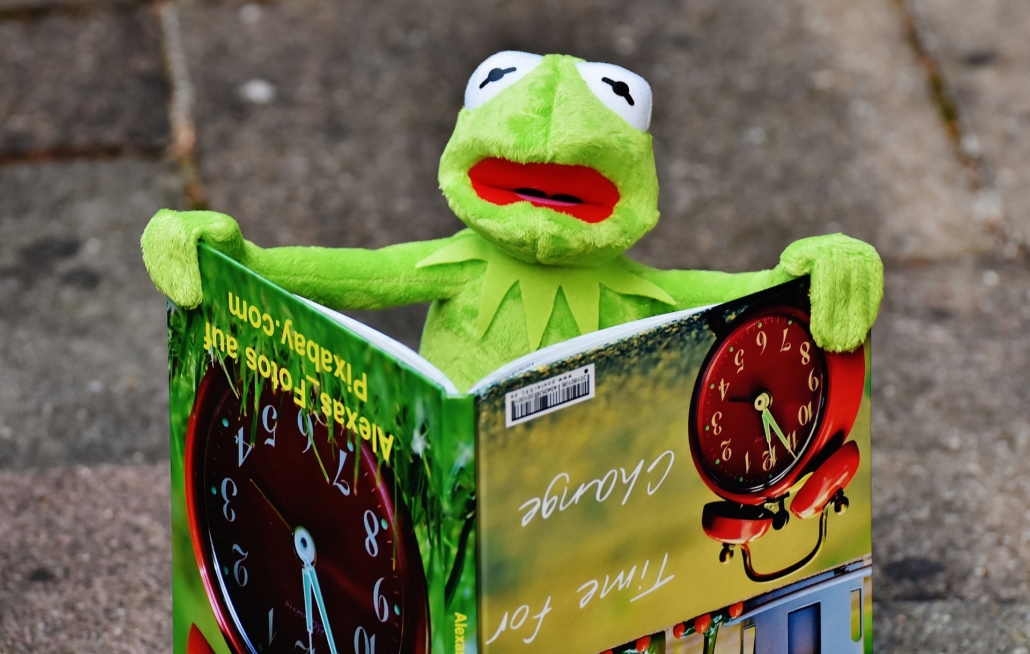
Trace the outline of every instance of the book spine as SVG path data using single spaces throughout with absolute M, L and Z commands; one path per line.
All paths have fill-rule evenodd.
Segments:
M 442 491 L 442 512 L 439 525 L 443 556 L 433 561 L 434 570 L 427 570 L 430 587 L 430 613 L 432 624 L 432 654 L 461 654 L 478 651 L 476 526 L 475 399 L 471 396 L 442 398 L 442 425 L 433 473 Z

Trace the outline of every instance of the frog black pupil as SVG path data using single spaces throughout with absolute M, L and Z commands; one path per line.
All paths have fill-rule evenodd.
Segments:
M 498 81 L 508 74 L 516 71 L 516 67 L 511 67 L 506 69 L 494 68 L 490 71 L 487 78 L 480 84 L 479 88 L 482 89 L 489 83 Z
M 622 97 L 627 101 L 630 106 L 634 106 L 635 102 L 630 93 L 629 87 L 625 82 L 613 80 L 605 76 L 601 81 L 611 86 L 613 91 L 617 96 Z

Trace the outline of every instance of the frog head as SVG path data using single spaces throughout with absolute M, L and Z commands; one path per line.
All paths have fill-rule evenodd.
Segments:
M 649 125 L 651 110 L 651 92 L 646 80 L 623 68 L 562 55 L 541 56 L 512 51 L 495 54 L 480 65 L 470 79 L 455 129 L 440 161 L 439 178 L 441 188 L 455 214 L 474 231 L 509 254 L 526 262 L 560 266 L 583 267 L 600 265 L 625 251 L 656 224 L 658 187 Z

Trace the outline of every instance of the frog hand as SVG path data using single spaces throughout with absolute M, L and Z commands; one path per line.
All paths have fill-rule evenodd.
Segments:
M 148 223 L 141 238 L 144 263 L 156 287 L 178 305 L 188 309 L 198 306 L 203 299 L 197 248 L 199 240 L 203 240 L 234 259 L 240 260 L 244 252 L 244 241 L 238 225 L 231 217 L 216 212 L 204 211 L 178 212 L 162 208 Z
M 808 274 L 811 278 L 811 328 L 815 343 L 826 350 L 838 352 L 853 350 L 863 343 L 876 317 L 883 294 L 883 265 L 875 249 L 864 242 L 839 234 L 804 238 L 793 243 L 783 251 L 778 268 L 794 277 Z

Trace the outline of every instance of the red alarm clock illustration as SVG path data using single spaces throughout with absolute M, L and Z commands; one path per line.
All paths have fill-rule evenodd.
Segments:
M 241 395 L 242 384 L 230 382 L 231 370 L 215 364 L 203 377 L 188 424 L 185 451 L 186 507 L 195 556 L 214 614 L 231 650 L 238 653 L 309 652 L 372 654 L 424 654 L 429 648 L 427 592 L 421 557 L 404 508 L 396 499 L 392 474 L 358 435 L 330 431 L 318 418 L 296 405 L 292 393 L 275 392 L 266 384 L 257 397 Z
M 801 569 L 815 558 L 826 540 L 829 509 L 842 513 L 849 504 L 844 491 L 856 473 L 861 459 L 856 442 L 846 440 L 862 402 L 865 378 L 864 348 L 848 353 L 831 353 L 817 347 L 810 333 L 808 312 L 790 305 L 774 305 L 744 312 L 728 324 L 700 369 L 693 396 L 690 425 L 690 445 L 694 463 L 704 483 L 723 500 L 705 505 L 701 522 L 707 536 L 724 544 L 719 559 L 725 563 L 732 559 L 735 545 L 741 549 L 747 576 L 754 581 L 773 581 Z M 785 528 L 791 515 L 802 520 L 819 516 L 820 526 L 816 547 L 785 569 L 762 573 L 754 569 L 749 545 L 770 531 Z M 811 472 L 808 478 L 785 509 L 792 486 Z

